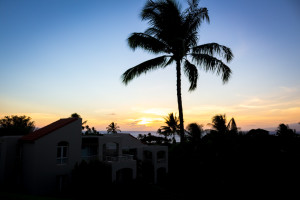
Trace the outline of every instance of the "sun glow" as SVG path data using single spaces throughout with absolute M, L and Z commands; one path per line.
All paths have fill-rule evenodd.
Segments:
M 149 118 L 141 118 L 139 122 L 136 124 L 141 125 L 150 125 L 151 124 L 153 120 Z
M 160 118 L 154 118 L 144 117 L 140 117 L 142 118 L 132 119 L 127 120 L 130 122 L 131 126 L 137 126 L 156 127 L 154 126 L 158 123 L 162 123 L 162 119 Z

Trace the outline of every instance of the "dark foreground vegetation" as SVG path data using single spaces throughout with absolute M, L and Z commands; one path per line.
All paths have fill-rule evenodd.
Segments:
M 188 144 L 175 146 L 171 147 L 169 159 L 169 183 L 173 183 L 180 185 L 181 190 L 184 195 L 195 195 L 199 194 L 220 195 L 234 195 L 241 191 L 245 195 L 261 194 L 264 193 L 269 195 L 284 194 L 291 194 L 299 190 L 300 182 L 300 138 L 287 138 L 276 136 L 260 136 L 238 135 L 234 136 L 224 135 L 209 135 L 201 140 L 198 147 L 192 146 Z

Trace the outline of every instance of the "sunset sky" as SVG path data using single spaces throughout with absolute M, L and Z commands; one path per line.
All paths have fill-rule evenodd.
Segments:
M 29 115 L 37 126 L 41 127 L 59 119 L 67 117 L 76 112 L 98 130 L 105 130 L 106 126 L 113 121 L 117 123 L 122 131 L 155 131 L 163 124 L 163 118 L 170 112 L 178 113 L 176 93 L 176 77 L 175 66 L 170 66 L 165 69 L 152 72 L 135 79 L 126 86 L 121 81 L 121 76 L 127 69 L 156 56 L 141 50 L 132 51 L 128 46 L 126 40 L 132 32 L 143 32 L 148 25 L 138 17 L 146 0 L 140 0 L 0 0 L 0 117 L 8 115 Z M 199 70 L 200 75 L 197 89 L 193 92 L 188 92 L 189 85 L 186 76 L 182 77 L 182 94 L 185 124 L 196 122 L 206 126 L 215 114 L 226 114 L 228 121 L 233 116 L 241 129 L 264 128 L 275 129 L 279 123 L 294 124 L 299 132 L 300 125 L 296 125 L 300 119 L 300 4 L 298 0 L 200 0 L 200 6 L 209 8 L 210 24 L 203 23 L 199 32 L 199 44 L 214 42 L 230 47 L 234 55 L 233 61 L 228 64 L 233 71 L 231 79 L 224 86 L 219 76 Z M 185 9 L 185 1 L 179 1 Z

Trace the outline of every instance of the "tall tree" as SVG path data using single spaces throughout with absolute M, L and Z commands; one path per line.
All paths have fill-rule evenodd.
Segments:
M 34 121 L 32 121 L 30 117 L 24 115 L 22 116 L 13 115 L 9 116 L 5 116 L 4 118 L 0 119 L 0 136 L 3 135 L 24 135 L 34 131 L 35 128 Z
M 181 72 L 182 68 L 190 83 L 189 91 L 193 91 L 197 88 L 198 72 L 198 68 L 207 71 L 215 72 L 222 77 L 223 83 L 225 83 L 230 79 L 231 71 L 227 65 L 223 63 L 222 59 L 228 62 L 232 61 L 233 55 L 230 48 L 216 43 L 211 43 L 198 45 L 198 30 L 203 21 L 209 22 L 209 18 L 207 8 L 199 7 L 199 0 L 188 0 L 188 7 L 182 11 L 181 6 L 174 0 L 155 0 L 157 1 L 148 0 L 142 10 L 140 16 L 142 20 L 148 21 L 149 27 L 142 33 L 135 32 L 131 34 L 127 40 L 130 48 L 135 49 L 140 48 L 154 54 L 159 54 L 159 56 L 141 63 L 125 71 L 122 76 L 122 82 L 126 85 L 135 78 L 150 71 L 160 68 L 165 68 L 175 62 L 177 82 L 177 97 L 180 125 L 180 133 L 181 141 L 184 141 L 184 127 L 183 110 L 181 92 Z

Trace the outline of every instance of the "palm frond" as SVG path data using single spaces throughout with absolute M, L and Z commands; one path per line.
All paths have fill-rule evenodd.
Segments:
M 226 117 L 225 113 L 224 115 L 219 114 L 221 115 L 215 115 L 212 119 L 212 125 L 214 129 L 220 133 L 225 133 L 227 130 L 226 121 Z
M 166 64 L 165 63 L 165 67 L 171 64 L 175 61 L 175 58 L 172 56 L 170 56 L 170 58 Z
M 214 56 L 214 54 L 217 54 L 222 57 L 228 62 L 230 62 L 233 58 L 233 54 L 230 48 L 226 47 L 227 46 L 220 45 L 216 43 L 209 43 L 201 45 L 193 48 L 193 53 L 207 54 L 211 56 Z
M 174 135 L 179 133 L 180 126 L 179 123 L 180 125 L 179 118 L 175 115 L 177 114 L 169 113 L 168 116 L 164 117 L 165 123 L 168 125 L 166 126 L 161 126 L 160 129 L 161 133 L 167 136 Z
M 187 76 L 191 85 L 190 84 L 189 91 L 192 91 L 196 89 L 197 88 L 198 72 L 197 67 L 189 62 L 188 60 L 185 60 L 183 68 L 184 70 L 185 75 Z
M 153 2 L 155 1 L 148 0 L 150 1 L 147 1 L 141 12 L 140 16 L 142 19 L 143 20 L 148 20 L 150 24 L 154 25 L 155 23 L 156 25 L 172 17 L 176 16 L 176 19 L 179 15 L 180 17 L 180 10 L 181 10 L 180 6 L 176 1 L 168 0 L 164 1 L 160 0 Z M 166 18 L 164 18 L 162 16 L 163 14 Z
M 130 47 L 131 48 L 134 50 L 137 48 L 141 48 L 150 52 L 155 53 L 159 53 L 166 52 L 167 46 L 156 38 L 144 33 L 132 33 L 127 40 Z
M 151 32 L 158 38 L 170 47 L 172 43 L 181 33 L 182 18 L 180 9 L 181 9 L 177 2 L 172 0 L 159 0 L 157 1 L 148 1 L 144 7 L 142 11 L 140 17 L 141 15 L 142 20 L 147 20 L 150 26 L 147 30 L 147 34 Z
M 150 20 L 156 17 L 155 15 L 158 15 L 157 10 L 158 6 L 159 8 L 160 3 L 151 1 L 152 0 L 148 0 L 150 1 L 147 1 L 140 14 L 141 19 L 144 20 Z
M 186 53 L 188 53 L 190 48 L 195 46 L 197 45 L 198 37 L 198 29 L 204 20 L 208 21 L 209 23 L 209 18 L 207 8 L 200 8 L 198 7 L 199 1 L 197 0 L 191 0 L 189 1 L 188 2 L 189 6 L 185 11 L 183 14 L 183 19 L 182 30 L 184 30 L 183 35 L 185 39 L 185 43 Z
M 139 76 L 143 73 L 145 73 L 145 74 L 149 71 L 154 70 L 158 68 L 163 68 L 167 66 L 166 63 L 167 57 L 170 57 L 168 56 L 159 56 L 161 57 L 154 58 L 139 64 L 134 67 L 131 68 L 124 72 L 121 77 L 123 83 L 126 85 L 133 79 Z
M 198 54 L 192 53 L 194 54 L 191 54 L 193 61 L 195 62 L 206 71 L 216 72 L 217 76 L 221 74 L 223 83 L 226 83 L 229 79 L 231 75 L 231 69 L 225 64 L 220 60 L 214 57 L 207 54 Z
M 189 6 L 185 11 L 183 14 L 184 14 L 184 27 L 187 31 L 188 32 L 192 32 L 197 30 L 204 20 L 209 23 L 210 21 L 207 8 L 199 7 L 198 8 L 199 2 L 198 0 L 190 0 L 192 1 L 188 1 Z
M 165 136 L 169 136 L 172 135 L 173 132 L 172 131 L 170 127 L 168 126 L 161 126 L 159 130 L 160 130 L 160 134 Z

